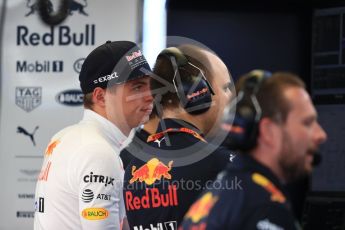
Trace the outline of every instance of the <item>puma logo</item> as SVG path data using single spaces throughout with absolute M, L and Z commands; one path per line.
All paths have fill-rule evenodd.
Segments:
M 158 139 L 153 142 L 157 143 L 159 148 L 160 148 L 160 146 L 163 139 L 164 141 L 165 137 L 162 137 L 160 140 Z
M 230 157 L 229 158 L 230 162 L 234 162 L 233 161 L 236 156 L 235 154 L 230 154 Z
M 36 146 L 35 140 L 34 137 L 35 133 L 39 127 L 40 126 L 36 126 L 33 132 L 31 133 L 30 133 L 20 126 L 18 126 L 17 129 L 17 133 L 20 133 L 26 136 L 29 136 L 34 146 Z

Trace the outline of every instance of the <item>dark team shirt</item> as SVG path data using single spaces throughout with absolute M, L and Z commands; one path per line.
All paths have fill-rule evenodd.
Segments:
M 164 133 L 167 136 L 160 136 L 147 144 L 147 148 L 142 149 L 144 155 L 150 153 L 145 160 L 134 158 L 130 163 L 125 172 L 124 191 L 125 206 L 128 220 L 131 229 L 136 230 L 143 230 L 147 229 L 154 230 L 166 230 L 176 229 L 182 220 L 184 215 L 190 206 L 206 186 L 212 184 L 217 174 L 224 169 L 229 161 L 230 152 L 218 149 L 205 142 L 201 133 L 197 128 L 190 124 L 180 120 L 170 119 L 165 119 L 158 128 L 157 133 L 161 133 L 165 130 L 174 130 L 176 131 Z M 212 150 L 213 152 L 205 157 L 189 164 L 181 166 L 179 159 L 184 156 L 196 157 L 192 154 L 200 154 Z M 177 131 L 186 128 L 186 132 Z M 169 140 L 165 142 L 165 137 Z
M 123 163 L 124 169 L 126 169 L 132 159 L 134 158 L 133 153 L 135 153 L 142 150 L 144 144 L 146 144 L 147 138 L 148 138 L 150 134 L 143 129 L 140 129 L 136 131 L 132 141 L 129 145 L 120 152 L 120 157 Z
M 220 173 L 212 189 L 205 191 L 191 207 L 185 216 L 183 222 L 178 230 L 185 230 L 189 229 L 198 230 L 204 229 L 211 230 L 222 230 L 226 229 L 237 230 L 251 230 L 255 229 L 262 230 L 295 230 L 300 228 L 292 213 L 287 195 L 278 179 L 270 170 L 247 155 L 238 155 L 236 158 L 236 164 L 229 164 L 226 170 Z

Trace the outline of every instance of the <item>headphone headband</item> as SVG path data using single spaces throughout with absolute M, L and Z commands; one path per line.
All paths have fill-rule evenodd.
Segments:
M 157 57 L 163 57 L 170 61 L 173 68 L 174 74 L 172 81 L 174 85 L 175 89 L 181 105 L 188 113 L 193 114 L 199 114 L 205 112 L 210 108 L 212 101 L 211 95 L 214 95 L 214 92 L 210 84 L 206 78 L 202 70 L 197 66 L 191 63 L 181 50 L 176 47 L 170 47 L 163 50 Z M 184 67 L 188 66 L 188 65 L 197 70 L 198 74 L 196 75 L 191 73 Z M 178 72 L 182 69 L 185 71 L 189 72 L 189 77 L 185 78 L 181 77 L 180 72 Z
M 178 67 L 182 66 L 186 66 L 188 64 L 188 60 L 185 56 L 181 51 L 181 50 L 176 47 L 170 47 L 166 48 L 162 51 L 161 52 L 158 56 L 158 57 L 163 56 L 170 60 L 172 59 L 170 58 L 174 58 Z

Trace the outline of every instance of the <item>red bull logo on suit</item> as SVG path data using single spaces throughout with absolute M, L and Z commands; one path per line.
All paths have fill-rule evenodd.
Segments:
M 137 196 L 130 191 L 126 191 L 125 195 L 126 199 L 126 210 L 136 210 L 141 209 L 162 207 L 177 206 L 178 204 L 177 187 L 174 185 L 169 185 L 167 191 L 163 192 L 157 188 L 153 187 L 153 188 L 150 187 L 146 188 L 145 194 L 141 196 Z M 168 162 L 168 166 L 156 158 L 153 158 L 139 168 L 137 170 L 136 166 L 132 166 L 132 177 L 129 182 L 129 184 L 133 184 L 135 182 L 143 182 L 147 185 L 151 185 L 158 181 L 162 179 L 166 179 L 170 180 L 172 177 L 170 173 L 172 167 L 173 161 Z
M 170 171 L 172 167 L 173 161 L 170 161 L 167 166 L 156 158 L 152 158 L 154 159 L 149 160 L 146 164 L 137 169 L 136 170 L 136 166 L 132 166 L 132 178 L 129 183 L 131 184 L 138 180 L 138 181 L 143 182 L 144 182 L 148 185 L 154 184 L 153 183 L 157 180 L 161 180 L 162 177 L 167 179 L 171 179 L 171 176 L 169 172 Z

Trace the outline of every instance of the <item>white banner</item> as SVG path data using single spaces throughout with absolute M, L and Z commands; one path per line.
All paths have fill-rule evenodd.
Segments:
M 141 18 L 137 15 L 141 8 L 140 0 L 72 0 L 70 5 L 68 18 L 60 25 L 53 27 L 46 26 L 39 19 L 35 0 L 7 0 L 6 5 L 2 32 L 1 56 L 1 72 L 0 157 L 0 166 L 1 184 L 0 195 L 2 210 L 0 217 L 0 230 L 7 230 L 33 229 L 34 193 L 36 180 L 41 167 L 43 153 L 52 135 L 65 126 L 72 124 L 81 119 L 82 111 L 82 101 L 78 78 L 79 71 L 84 58 L 92 49 L 108 40 L 127 40 L 136 41 L 140 27 Z M 52 6 L 57 9 L 58 1 L 52 1 Z

